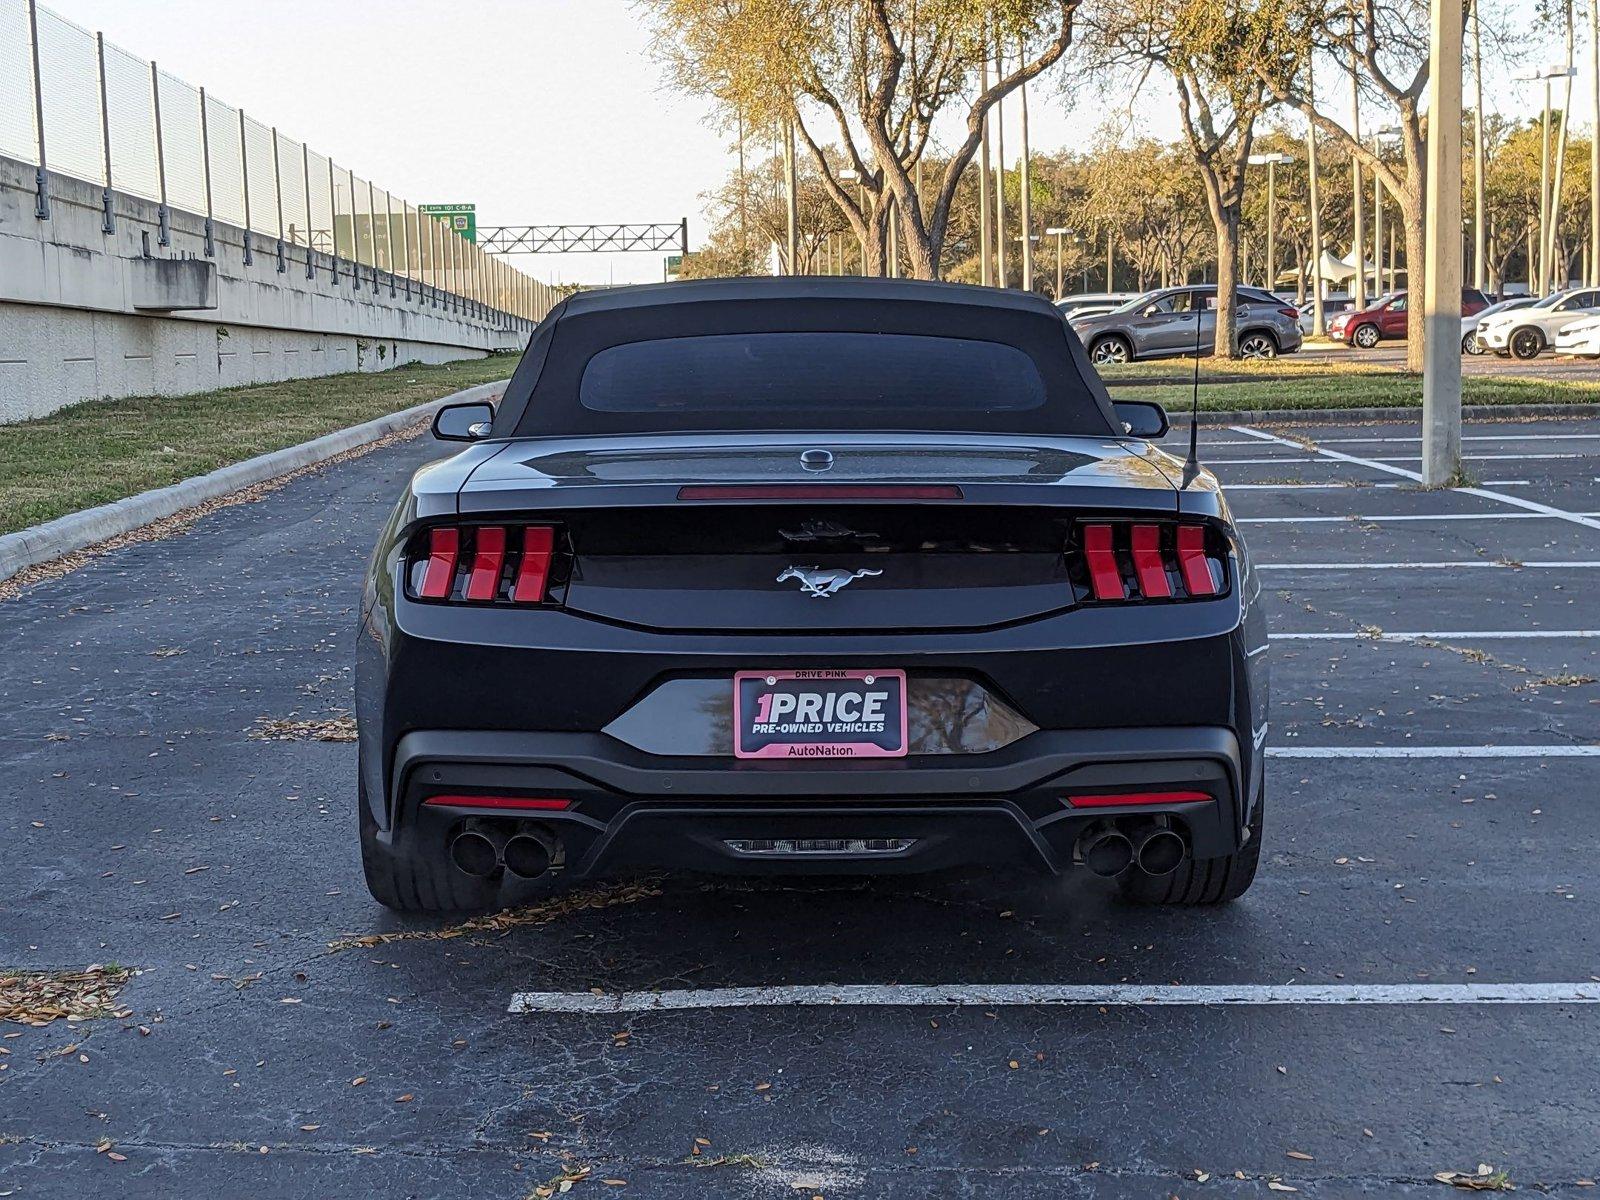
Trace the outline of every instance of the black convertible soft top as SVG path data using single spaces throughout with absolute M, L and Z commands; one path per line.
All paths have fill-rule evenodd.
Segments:
M 691 281 L 577 293 L 556 307 L 534 331 L 498 409 L 495 438 L 749 430 L 852 430 L 1114 436 L 1120 431 L 1109 398 L 1076 338 L 1051 303 L 1034 294 L 956 284 L 870 278 L 800 276 Z

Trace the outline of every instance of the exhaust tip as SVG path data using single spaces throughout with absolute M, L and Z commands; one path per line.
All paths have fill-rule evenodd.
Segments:
M 1084 864 L 1097 875 L 1103 877 L 1113 877 L 1127 869 L 1134 857 L 1132 842 L 1125 835 L 1114 830 L 1106 830 L 1084 841 L 1081 853 Z
M 459 834 L 451 841 L 449 849 L 451 860 L 459 869 L 469 875 L 481 878 L 490 876 L 499 864 L 499 854 L 493 841 L 482 833 L 474 830 L 468 830 Z
M 507 841 L 503 854 L 504 863 L 508 871 L 521 878 L 532 879 L 541 876 L 549 869 L 551 861 L 551 847 L 541 838 L 525 834 L 518 834 Z
M 1184 859 L 1186 851 L 1182 837 L 1170 829 L 1158 829 L 1147 835 L 1140 844 L 1137 857 L 1140 870 L 1150 875 L 1159 876 L 1171 873 Z

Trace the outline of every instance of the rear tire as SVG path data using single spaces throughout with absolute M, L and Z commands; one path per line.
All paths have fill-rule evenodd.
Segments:
M 1276 339 L 1269 333 L 1257 330 L 1242 335 L 1239 340 L 1239 349 L 1241 357 L 1247 359 L 1261 359 L 1268 360 L 1277 357 L 1279 349 Z
M 1123 337 L 1113 335 L 1102 338 L 1093 343 L 1090 353 L 1091 361 L 1096 365 L 1116 365 L 1130 362 L 1133 356 L 1131 346 Z
M 1213 905 L 1238 899 L 1249 889 L 1256 875 L 1260 857 L 1263 815 L 1259 814 L 1250 828 L 1250 840 L 1237 853 L 1209 859 L 1185 858 L 1173 872 L 1163 876 L 1150 876 L 1133 867 L 1117 879 L 1122 896 L 1134 903 L 1173 906 Z
M 379 831 L 361 787 L 358 797 L 361 856 L 366 885 L 373 898 L 386 907 L 397 912 L 440 913 L 463 910 L 479 910 L 494 907 L 499 893 L 498 880 L 482 879 L 467 875 L 453 864 L 441 844 L 437 858 L 413 859 L 396 855 L 392 849 L 378 840 Z

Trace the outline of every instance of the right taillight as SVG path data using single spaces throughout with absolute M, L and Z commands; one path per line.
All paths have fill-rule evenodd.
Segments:
M 1086 586 L 1093 601 L 1184 600 L 1217 596 L 1226 590 L 1225 554 L 1219 535 L 1203 524 L 1162 521 L 1141 522 L 1086 522 L 1079 526 L 1079 535 L 1070 557 L 1076 557 L 1078 565 L 1073 572 Z
M 452 602 L 538 604 L 548 600 L 555 549 L 555 529 L 541 525 L 447 525 L 428 528 L 416 537 L 407 558 L 407 591 L 412 598 Z

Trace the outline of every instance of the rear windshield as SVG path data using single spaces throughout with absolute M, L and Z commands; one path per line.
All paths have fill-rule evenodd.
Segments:
M 587 361 L 579 387 L 579 401 L 586 409 L 607 413 L 728 414 L 743 418 L 802 414 L 822 424 L 869 408 L 900 423 L 927 413 L 993 414 L 1033 410 L 1045 403 L 1045 383 L 1030 356 L 1018 349 L 995 342 L 920 335 L 853 332 L 764 332 L 669 338 L 623 344 L 603 350 Z
M 971 304 L 903 298 L 887 287 L 846 295 L 678 300 L 663 299 L 612 308 L 558 308 L 535 332 L 499 408 L 494 435 L 547 437 L 705 432 L 883 431 L 1115 436 L 1119 432 L 1109 399 L 1077 339 L 1055 309 L 1003 305 L 981 296 Z

